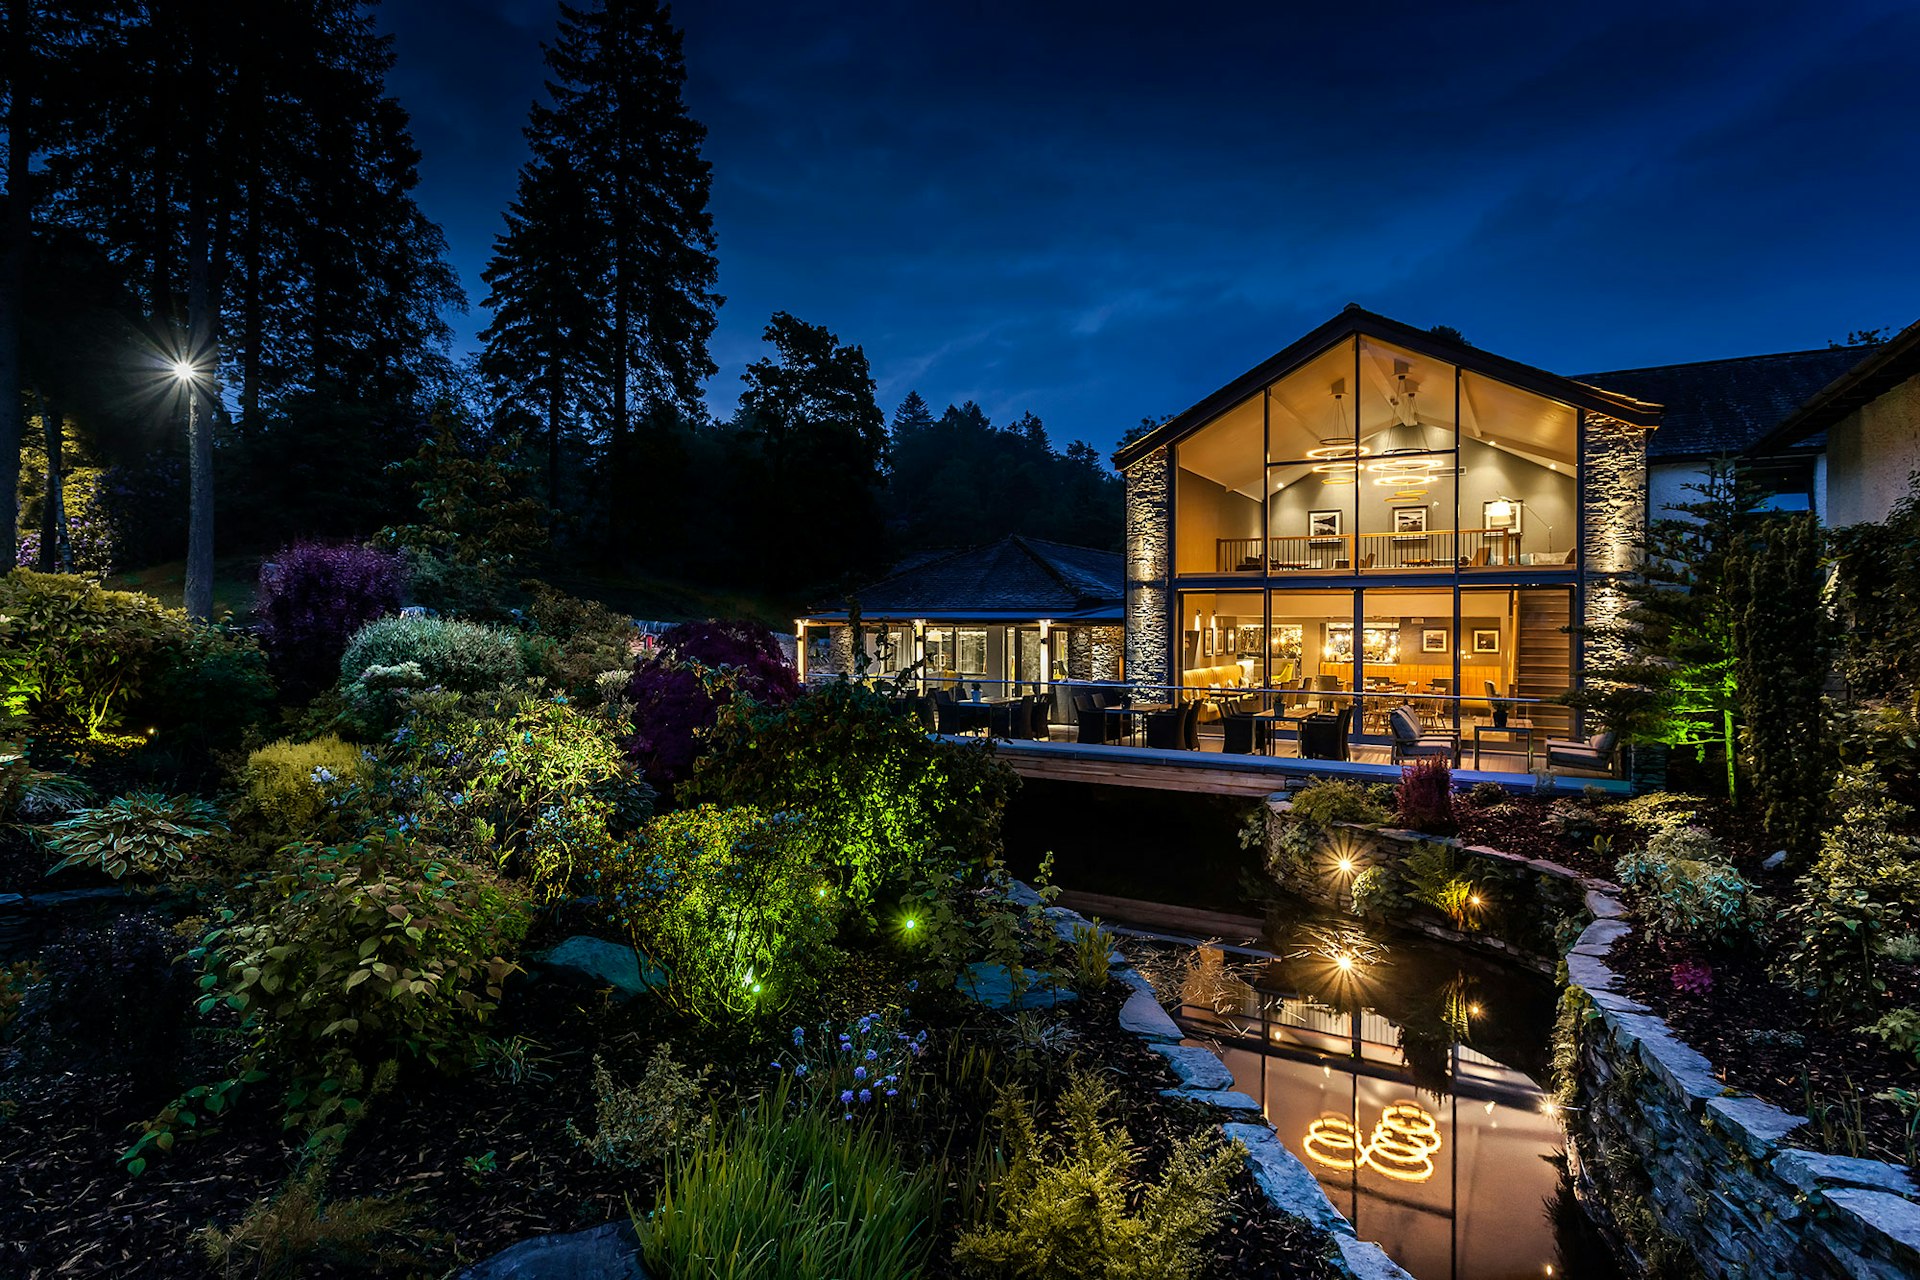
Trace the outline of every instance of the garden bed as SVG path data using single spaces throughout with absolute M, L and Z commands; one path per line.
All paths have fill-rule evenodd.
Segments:
M 1920 1168 L 1909 1114 L 1883 1095 L 1895 1088 L 1913 1089 L 1920 1072 L 1911 1056 L 1894 1053 L 1874 1037 L 1819 1024 L 1806 1000 L 1777 983 L 1751 958 L 1722 959 L 1712 966 L 1711 989 L 1695 995 L 1679 991 L 1673 980 L 1674 959 L 1638 930 L 1617 941 L 1607 960 L 1627 991 L 1675 1030 L 1682 1041 L 1708 1057 L 1727 1086 L 1752 1093 L 1790 1113 L 1808 1117 L 1809 1123 L 1789 1136 L 1788 1143 L 1834 1154 L 1867 1157 Z

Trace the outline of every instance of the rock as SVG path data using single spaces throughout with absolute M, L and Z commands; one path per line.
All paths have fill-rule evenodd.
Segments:
M 0 894 L 0 911 L 6 911 L 21 908 L 25 900 L 19 894 Z
M 1589 953 L 1576 950 L 1566 957 L 1569 983 L 1592 993 L 1613 990 L 1615 975 L 1599 958 Z
M 1762 1159 L 1770 1157 L 1779 1140 L 1808 1122 L 1806 1117 L 1791 1115 L 1780 1108 L 1757 1098 L 1732 1098 L 1716 1097 L 1706 1101 L 1706 1111 L 1714 1122 L 1742 1144 L 1751 1158 Z
M 1216 1090 L 1192 1088 L 1161 1089 L 1161 1096 L 1173 1099 L 1192 1101 L 1227 1110 L 1259 1113 L 1262 1109 L 1260 1103 L 1247 1094 L 1231 1090 Z
M 1218 1056 L 1202 1046 L 1156 1043 L 1148 1046 L 1165 1058 L 1185 1089 L 1218 1090 L 1231 1088 L 1234 1082 L 1231 1073 Z
M 1900 1167 L 1881 1161 L 1794 1149 L 1781 1151 L 1771 1166 L 1783 1180 L 1800 1191 L 1811 1191 L 1822 1185 L 1836 1185 L 1882 1190 L 1905 1196 L 1916 1195 L 1916 1184 L 1910 1175 Z
M 1715 1073 L 1711 1062 L 1702 1054 L 1681 1042 L 1662 1021 L 1647 1015 L 1626 1014 L 1617 1017 L 1618 1026 L 1632 1030 L 1639 1042 L 1639 1052 L 1643 1061 L 1676 1094 L 1694 1100 L 1720 1099 L 1726 1087 Z
M 633 947 L 586 935 L 574 935 L 549 950 L 529 957 L 537 964 L 572 978 L 615 989 L 626 1000 L 666 984 L 667 972 L 640 957 Z
M 1574 948 L 1577 952 L 1603 957 L 1619 939 L 1631 933 L 1631 926 L 1623 919 L 1596 919 L 1583 930 Z
M 1132 994 L 1126 999 L 1119 1013 L 1119 1023 L 1122 1029 L 1145 1040 L 1174 1044 L 1185 1038 L 1179 1027 L 1161 1006 L 1149 987 L 1141 980 Z M 1128 971 L 1125 977 L 1138 977 L 1132 971 Z
M 638 1257 L 638 1243 L 628 1222 L 613 1222 L 585 1231 L 535 1237 L 511 1246 L 461 1273 L 460 1280 L 648 1280 Z
M 1598 920 L 1612 920 L 1624 916 L 1624 909 L 1621 903 L 1609 894 L 1595 890 L 1588 890 L 1585 895 L 1585 902 L 1588 912 Z
M 1411 1275 L 1395 1263 L 1378 1244 L 1347 1236 L 1338 1236 L 1336 1242 L 1343 1263 L 1356 1280 L 1412 1280 Z
M 1262 1123 L 1228 1123 L 1221 1126 L 1222 1133 L 1230 1140 L 1237 1140 L 1247 1149 L 1250 1172 L 1271 1203 L 1282 1212 L 1301 1219 L 1337 1236 L 1353 1237 L 1353 1227 L 1335 1208 L 1317 1181 L 1298 1158 L 1282 1144 L 1273 1131 Z
M 1776 851 L 1765 859 L 1762 864 L 1762 870 L 1772 871 L 1781 868 L 1787 860 L 1787 852 L 1783 849 Z
M 1013 984 L 1010 971 L 1006 966 L 984 962 L 974 962 L 956 978 L 955 985 L 960 992 L 984 1007 L 996 1010 L 1049 1008 L 1078 999 L 1075 992 L 1046 984 L 1038 972 L 1031 969 L 1022 969 L 1026 986 L 1016 1004 L 1013 995 Z
M 1874 1230 L 1903 1246 L 1911 1254 L 1920 1256 L 1920 1204 L 1886 1192 L 1854 1188 L 1827 1190 L 1824 1194 L 1829 1203 L 1852 1213 Z
M 1023 882 L 1013 881 L 1009 887 L 1007 896 L 1012 901 L 1022 906 L 1040 905 L 1042 901 L 1040 894 L 1035 890 Z

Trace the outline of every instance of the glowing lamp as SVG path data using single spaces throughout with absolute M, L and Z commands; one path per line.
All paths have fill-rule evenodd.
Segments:
M 1354 861 L 1349 857 L 1343 857 L 1338 860 L 1337 866 L 1339 871 L 1344 874 L 1351 874 L 1354 870 Z
M 188 360 L 178 360 L 170 366 L 171 373 L 178 381 L 190 381 L 195 377 L 196 371 L 194 367 Z

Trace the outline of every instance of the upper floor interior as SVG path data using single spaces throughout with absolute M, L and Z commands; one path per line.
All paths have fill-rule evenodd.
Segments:
M 1338 330 L 1302 351 L 1325 327 L 1122 453 L 1123 467 L 1158 439 L 1169 447 L 1173 514 L 1171 566 L 1175 576 L 1289 577 L 1379 573 L 1453 575 L 1516 571 L 1571 572 L 1579 565 L 1583 412 L 1593 410 L 1638 427 L 1657 423 L 1659 408 L 1522 366 L 1351 308 Z

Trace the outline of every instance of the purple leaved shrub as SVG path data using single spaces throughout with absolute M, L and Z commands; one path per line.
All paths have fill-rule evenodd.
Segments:
M 1452 804 L 1451 764 L 1444 758 L 1429 757 L 1407 764 L 1402 771 L 1402 779 L 1396 791 L 1396 802 L 1399 820 L 1408 829 L 1431 834 L 1451 834 L 1457 829 Z
M 628 744 L 628 753 L 652 785 L 664 791 L 691 775 L 701 735 L 716 723 L 720 708 L 735 696 L 744 695 L 769 705 L 785 705 L 799 692 L 797 678 L 771 631 L 763 625 L 745 622 L 693 622 L 676 625 L 661 635 L 657 654 L 642 658 L 629 685 L 628 699 L 633 705 L 634 733 Z
M 351 637 L 367 622 L 398 610 L 404 599 L 406 567 L 397 555 L 357 545 L 301 542 L 284 549 L 263 563 L 255 607 L 259 636 L 283 693 L 302 700 L 333 684 L 338 675 L 340 659 Z

